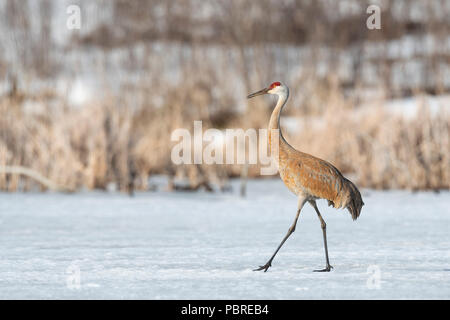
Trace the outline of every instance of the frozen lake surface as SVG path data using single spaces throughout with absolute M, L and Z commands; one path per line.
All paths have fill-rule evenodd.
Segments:
M 323 268 L 325 263 L 320 224 L 312 208 L 307 204 L 303 210 L 296 231 L 284 245 L 267 273 L 251 271 L 265 263 L 286 233 L 294 218 L 297 204 L 295 196 L 289 193 L 280 180 L 250 181 L 247 198 L 239 198 L 236 193 L 138 193 L 134 198 L 114 193 L 91 192 L 74 195 L 52 194 L 0 194 L 0 298 L 27 299 L 102 299 L 318 299 L 399 299 L 450 299 L 450 193 L 393 191 L 387 192 L 363 190 L 363 198 L 366 204 L 359 219 L 354 223 L 347 211 L 328 208 L 324 200 L 317 202 L 327 223 L 330 262 L 335 268 L 329 273 L 314 273 L 313 269 Z

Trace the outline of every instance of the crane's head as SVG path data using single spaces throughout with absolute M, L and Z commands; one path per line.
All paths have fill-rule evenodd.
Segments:
M 263 89 L 249 95 L 246 97 L 249 99 L 259 95 L 267 94 L 282 95 L 287 95 L 288 93 L 288 89 L 285 85 L 280 82 L 274 82 L 268 87 Z

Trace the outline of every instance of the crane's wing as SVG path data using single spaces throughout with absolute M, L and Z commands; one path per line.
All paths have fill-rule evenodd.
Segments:
M 302 153 L 300 156 L 296 157 L 295 164 L 297 168 L 297 183 L 301 185 L 307 193 L 318 198 L 327 199 L 329 204 L 336 208 L 346 207 L 351 214 L 353 219 L 357 219 L 364 204 L 362 200 L 360 192 L 354 184 L 343 176 L 338 169 L 328 162 L 310 155 Z
M 307 154 L 306 154 L 296 161 L 299 174 L 298 179 L 301 184 L 311 195 L 328 200 L 334 203 L 334 207 L 341 207 L 341 204 L 335 203 L 339 194 L 342 190 L 344 185 L 344 178 L 337 168 L 325 161 Z

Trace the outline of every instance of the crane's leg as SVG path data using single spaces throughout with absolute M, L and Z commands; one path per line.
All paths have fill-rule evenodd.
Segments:
M 274 258 L 278 252 L 285 242 L 289 237 L 295 230 L 297 222 L 298 219 L 302 208 L 306 200 L 306 198 L 304 197 L 300 197 L 299 200 L 297 213 L 295 219 L 293 223 L 289 229 L 286 235 L 274 253 L 266 264 L 258 268 L 253 270 L 254 271 L 259 271 L 264 270 L 265 273 L 271 266 L 271 264 Z
M 323 233 L 324 246 L 326 259 L 326 265 L 325 269 L 317 270 L 313 270 L 316 272 L 328 272 L 333 268 L 330 264 L 329 261 L 327 244 L 326 229 L 326 224 L 319 211 L 316 203 L 313 199 L 312 201 L 309 201 L 309 202 L 314 208 L 316 212 L 321 223 L 321 226 Z

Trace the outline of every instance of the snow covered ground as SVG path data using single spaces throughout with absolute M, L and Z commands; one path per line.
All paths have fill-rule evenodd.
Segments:
M 285 234 L 295 216 L 296 198 L 287 191 L 279 179 L 249 182 L 248 197 L 243 199 L 234 194 L 180 193 L 138 193 L 133 199 L 121 194 L 94 192 L 73 195 L 51 194 L 0 194 L 0 298 L 44 298 L 95 299 L 99 298 L 178 299 L 314 299 L 318 298 L 375 299 L 395 299 L 450 298 L 450 193 L 412 193 L 404 191 L 384 192 L 365 190 L 363 196 L 365 203 L 360 219 L 354 222 L 346 211 L 328 208 L 323 200 L 318 203 L 327 222 L 330 259 L 334 269 L 329 273 L 316 273 L 311 270 L 324 267 L 322 235 L 318 219 L 310 206 L 305 206 L 296 231 L 281 250 L 267 273 L 253 272 L 253 268 L 265 263 Z

